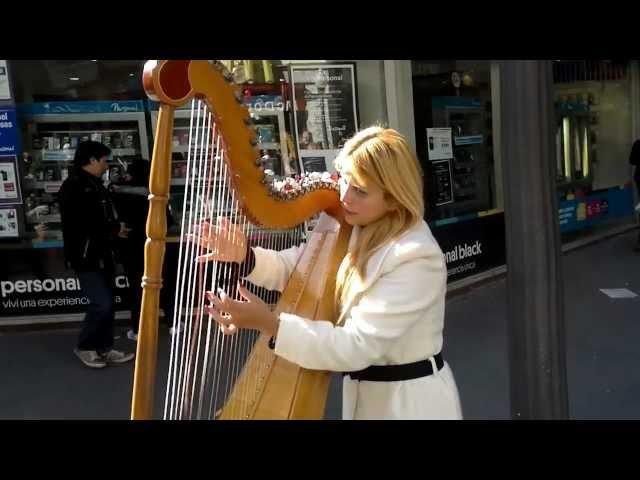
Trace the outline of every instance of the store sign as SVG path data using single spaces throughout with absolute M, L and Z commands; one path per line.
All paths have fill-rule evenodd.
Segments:
M 613 219 L 633 215 L 633 193 L 630 186 L 617 187 L 591 194 L 587 196 L 563 201 L 559 203 L 559 223 L 561 232 L 567 232 L 577 230 Z
M 1 326 L 4 318 L 29 316 L 34 318 L 33 323 L 38 323 L 38 317 L 46 318 L 52 315 L 85 313 L 90 300 L 82 293 L 80 280 L 73 271 L 66 268 L 62 248 L 18 248 L 0 250 L 0 322 Z M 120 275 L 115 278 L 113 293 L 114 308 L 116 312 L 130 310 L 131 302 L 128 277 L 124 275 Z M 175 285 L 176 267 L 179 256 L 178 243 L 169 243 L 166 250 L 165 265 L 173 267 L 167 269 L 163 289 Z
M 18 108 L 21 114 L 67 114 L 90 113 L 119 113 L 140 112 L 144 111 L 144 101 L 97 101 L 95 102 L 49 102 L 20 105 Z
M 503 212 L 491 215 L 480 216 L 470 220 L 456 222 L 431 228 L 434 235 L 446 259 L 448 280 L 449 283 L 506 264 L 505 222 Z
M 16 111 L 14 108 L 2 108 L 0 111 L 0 155 L 16 155 L 17 147 L 17 134 Z
M 257 111 L 264 110 L 279 110 L 284 111 L 284 106 L 282 96 L 268 95 L 255 95 L 253 96 L 245 96 L 243 102 L 247 107 Z
M 5 266 L 0 274 L 0 317 L 47 315 L 85 312 L 89 301 L 87 297 L 82 294 L 80 280 L 72 271 L 65 269 L 63 252 L 61 248 L 45 249 L 23 248 L 24 249 L 0 250 L 0 263 Z M 126 276 L 118 276 L 115 281 L 114 302 L 116 310 L 126 310 L 128 303 L 128 281 Z
M 72 275 L 59 275 L 40 278 L 21 278 L 9 280 L 0 280 L 0 316 L 24 316 L 84 312 L 89 302 L 88 298 L 82 294 L 80 280 Z M 128 283 L 126 276 L 118 276 L 115 281 L 114 302 L 116 310 L 122 309 Z

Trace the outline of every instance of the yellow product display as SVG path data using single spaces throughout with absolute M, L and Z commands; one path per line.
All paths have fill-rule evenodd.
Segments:
M 272 62 L 268 60 L 262 60 L 262 63 L 264 78 L 265 83 L 273 83 L 274 81 L 274 75 L 273 73 Z
M 245 81 L 252 83 L 256 81 L 256 78 L 254 64 L 255 62 L 252 60 L 243 60 L 244 71 L 245 77 Z
M 274 83 L 274 78 L 273 65 L 271 60 L 222 60 L 222 62 L 226 68 L 234 73 L 234 80 L 238 83 L 243 83 L 247 82 L 252 83 Z

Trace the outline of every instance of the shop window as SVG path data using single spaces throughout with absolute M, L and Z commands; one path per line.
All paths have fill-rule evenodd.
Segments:
M 414 111 L 417 153 L 426 174 L 425 199 L 427 220 L 434 221 L 463 216 L 497 208 L 495 182 L 499 175 L 494 169 L 492 130 L 492 113 L 489 62 L 470 62 L 454 61 L 444 62 L 412 61 Z
M 553 61 L 556 183 L 560 209 L 560 229 L 566 238 L 573 238 L 573 233 L 588 232 L 594 228 L 617 222 L 633 221 L 633 193 L 628 158 L 634 139 L 632 135 L 632 109 L 630 63 L 626 61 L 604 60 Z

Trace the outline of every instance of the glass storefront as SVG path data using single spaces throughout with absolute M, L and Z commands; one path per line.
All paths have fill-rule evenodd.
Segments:
M 498 119 L 494 99 L 499 97 L 499 86 L 492 83 L 495 64 L 489 61 L 450 60 L 378 61 L 223 60 L 243 92 L 244 100 L 256 123 L 263 167 L 277 175 L 290 176 L 301 172 L 333 170 L 333 159 L 345 140 L 357 130 L 375 123 L 389 124 L 415 142 L 416 152 L 426 174 L 425 197 L 426 219 L 446 255 L 450 283 L 505 268 L 505 248 L 501 156 L 493 138 L 499 138 L 498 124 L 511 119 Z M 13 168 L 16 176 L 15 195 L 9 190 L 0 201 L 0 246 L 4 262 L 1 317 L 64 314 L 82 311 L 82 302 L 64 297 L 75 293 L 72 272 L 65 271 L 57 191 L 68 174 L 76 144 L 85 139 L 94 139 L 111 146 L 112 154 L 104 180 L 106 184 L 121 176 L 134 161 L 151 159 L 158 109 L 158 105 L 148 99 L 142 87 L 143 60 L 108 61 L 82 60 L 74 61 L 12 61 L 7 64 L 14 98 L 0 104 L 1 126 L 15 123 L 15 157 L 2 155 L 2 170 L 9 186 Z M 553 62 L 554 69 L 556 172 L 560 227 L 565 243 L 611 225 L 632 225 L 634 199 L 628 155 L 638 126 L 638 62 L 573 62 Z M 192 104 L 177 109 L 174 122 L 170 205 L 175 222 L 168 232 L 168 256 L 178 239 L 182 218 Z M 28 303 L 19 295 L 26 281 L 40 281 L 37 294 Z M 126 278 L 121 278 L 120 306 L 126 311 Z M 54 282 L 51 289 L 41 286 L 48 277 Z M 406 106 L 397 100 L 409 90 Z M 398 76 L 406 66 L 407 77 Z
M 426 186 L 427 219 L 447 256 L 450 282 L 504 265 L 504 219 L 502 193 L 502 160 L 494 145 L 494 113 L 492 97 L 500 96 L 491 83 L 493 65 L 488 61 L 412 61 L 412 79 L 416 148 L 428 179 Z M 639 76 L 630 74 L 639 68 L 636 61 L 553 61 L 555 160 L 555 174 L 558 199 L 558 217 L 563 243 L 569 246 L 575 241 L 635 227 L 633 186 L 629 155 L 638 127 L 638 106 Z M 513 119 L 499 119 L 506 123 Z
M 557 189 L 560 211 L 560 228 L 565 242 L 619 225 L 633 225 L 633 190 L 629 160 L 629 156 L 634 139 L 632 113 L 635 101 L 632 94 L 631 61 L 609 61 L 579 60 L 579 61 L 553 61 L 555 121 L 556 168 Z
M 78 320 L 79 316 L 69 316 L 85 309 L 75 274 L 65 268 L 58 198 L 58 190 L 69 172 L 77 143 L 90 139 L 105 143 L 113 151 L 103 178 L 105 185 L 118 180 L 138 160 L 147 161 L 151 159 L 159 105 L 148 99 L 142 87 L 143 60 L 108 61 L 98 60 L 72 61 L 8 61 L 13 87 L 10 114 L 15 117 L 15 166 L 7 165 L 15 171 L 15 185 L 21 189 L 21 197 L 11 206 L 0 205 L 0 215 L 7 227 L 0 239 L 0 260 L 7 266 L 1 274 L 2 300 L 0 318 L 18 318 L 14 323 Z M 291 176 L 306 172 L 332 170 L 334 157 L 346 139 L 360 128 L 359 107 L 363 100 L 357 91 L 360 83 L 378 95 L 383 88 L 383 76 L 376 71 L 377 61 L 222 60 L 243 92 L 244 102 L 255 122 L 263 167 L 276 175 Z M 173 126 L 170 206 L 174 222 L 168 231 L 166 262 L 170 263 L 177 252 L 185 196 L 188 152 L 193 143 L 192 108 L 198 109 L 197 101 L 177 109 Z M 119 318 L 127 318 L 127 277 L 122 275 L 116 282 L 115 299 Z M 358 65 L 375 74 L 357 78 Z M 370 123 L 385 120 L 374 113 Z M 366 106 L 367 117 L 373 111 Z
M 489 61 L 412 61 L 412 78 L 416 149 L 427 179 L 425 186 L 426 217 L 447 258 L 449 280 L 454 281 L 504 264 L 504 218 L 499 190 L 495 188 L 501 183 L 501 172 L 494 157 L 493 140 L 491 66 Z

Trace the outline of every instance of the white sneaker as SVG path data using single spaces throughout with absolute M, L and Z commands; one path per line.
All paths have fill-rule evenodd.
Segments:
M 129 329 L 126 334 L 126 336 L 129 340 L 136 341 L 137 341 L 138 337 L 138 334 L 136 333 L 131 329 Z
M 94 350 L 80 350 L 76 348 L 74 350 L 75 355 L 87 366 L 91 368 L 103 368 L 107 366 L 106 361 Z
M 135 353 L 126 353 L 113 349 L 109 350 L 101 355 L 103 360 L 110 364 L 116 364 L 125 363 L 131 361 L 135 357 Z

